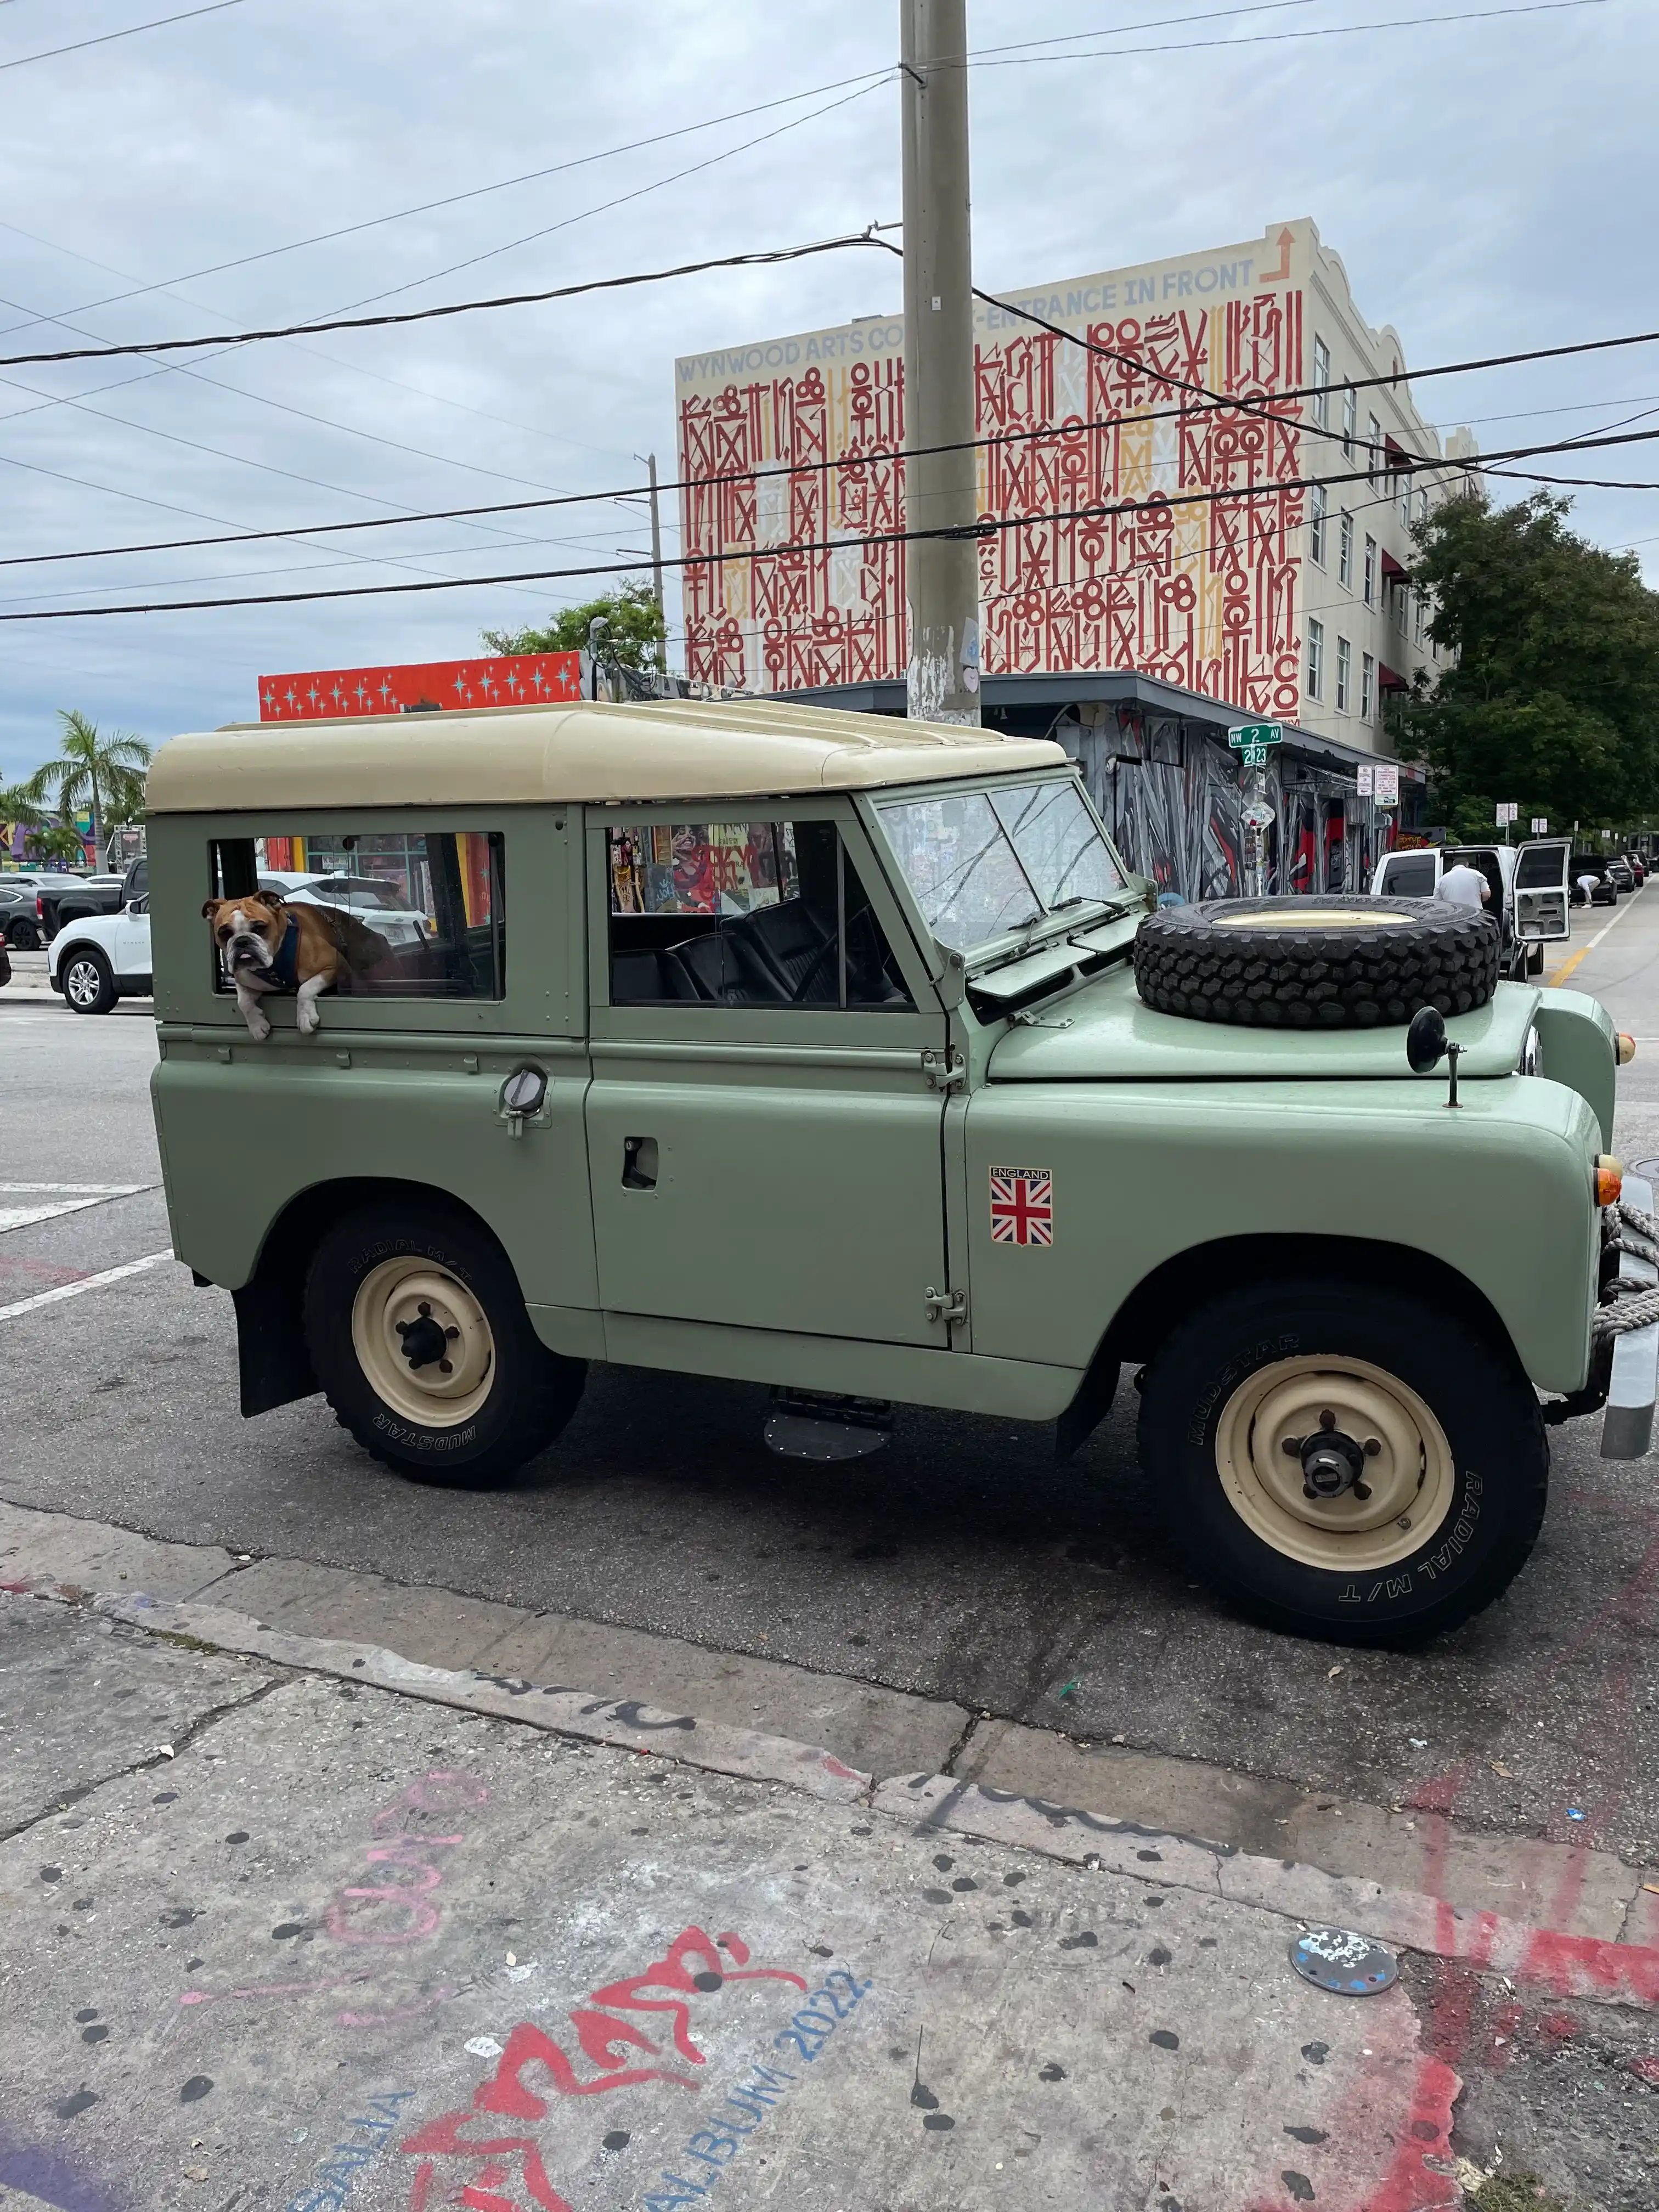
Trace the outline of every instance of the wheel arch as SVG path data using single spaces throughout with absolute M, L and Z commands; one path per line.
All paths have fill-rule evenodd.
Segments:
M 450 1213 L 462 1216 L 500 1248 L 500 1239 L 485 1218 L 453 1192 L 410 1178 L 350 1176 L 327 1179 L 307 1186 L 289 1197 L 267 1227 L 250 1278 L 231 1291 L 237 1318 L 240 1409 L 246 1419 L 317 1393 L 321 1389 L 306 1347 L 301 1313 L 304 1282 L 310 1259 L 322 1235 L 344 1215 L 377 1200 L 424 1200 L 440 1204 Z M 501 1247 L 507 1266 L 512 1270 L 511 1256 Z
M 1339 1235 L 1285 1233 L 1231 1237 L 1188 1248 L 1155 1267 L 1128 1294 L 1103 1334 L 1090 1366 L 1150 1361 L 1177 1322 L 1204 1296 L 1211 1281 L 1217 1289 L 1256 1279 L 1297 1274 L 1328 1274 L 1426 1299 L 1452 1312 L 1498 1347 L 1524 1373 L 1509 1330 L 1492 1301 L 1480 1287 L 1437 1255 L 1382 1240 Z

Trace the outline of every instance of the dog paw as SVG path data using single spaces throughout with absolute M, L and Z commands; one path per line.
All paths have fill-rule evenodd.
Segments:
M 300 1034 L 309 1036 L 320 1028 L 320 1017 L 314 1006 L 301 1006 L 296 1015 L 296 1027 Z
M 268 1018 L 261 1014 L 250 1018 L 247 1024 L 250 1033 L 256 1042 L 264 1042 L 271 1034 L 271 1025 Z

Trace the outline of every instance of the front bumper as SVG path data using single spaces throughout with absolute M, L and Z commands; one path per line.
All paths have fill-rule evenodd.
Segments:
M 1647 1455 L 1652 1440 L 1656 1399 L 1659 1395 L 1659 1323 L 1625 1333 L 1614 1340 L 1601 1436 L 1601 1455 L 1603 1459 L 1636 1459 Z M 1649 1291 L 1659 1285 L 1659 1267 L 1626 1250 L 1620 1255 L 1620 1279 Z M 1650 1213 L 1654 1208 L 1653 1184 L 1640 1176 L 1626 1175 L 1622 1196 L 1631 1205 Z

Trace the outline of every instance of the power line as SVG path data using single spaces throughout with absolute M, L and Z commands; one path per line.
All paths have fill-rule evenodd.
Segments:
M 174 286 L 246 266 L 483 197 L 655 146 L 853 85 L 870 85 L 893 74 L 890 68 L 829 82 L 792 94 L 568 160 L 274 246 L 249 253 L 76 307 L 69 313 L 78 314 L 169 289 Z M 6 328 L 2 334 L 58 318 L 38 316 Z
M 159 340 L 0 357 L 0 368 L 125 356 L 145 356 L 212 347 L 234 347 L 256 342 L 322 334 L 333 331 L 382 327 L 427 321 L 469 313 L 569 298 L 597 292 L 628 289 L 720 269 L 773 265 L 861 246 L 887 246 L 887 242 L 866 233 L 817 241 L 809 245 L 712 258 L 655 270 L 586 281 L 571 285 L 372 316 L 331 319 L 191 338 Z
M 1361 469 L 1331 477 L 1288 478 L 1225 489 L 1188 491 L 981 520 L 963 532 L 947 527 L 864 532 L 839 540 L 807 540 L 733 553 L 713 551 L 663 556 L 664 568 L 719 568 L 736 560 L 763 560 L 839 550 L 849 544 L 868 548 L 951 536 L 993 537 L 1013 530 L 1070 521 L 1109 520 L 1115 516 L 1239 501 L 1285 491 L 1356 483 L 1374 483 L 1375 471 Z M 261 605 L 536 583 L 604 575 L 639 574 L 642 562 L 635 559 L 550 570 L 278 594 L 239 595 L 204 600 L 134 604 L 98 608 L 0 614 L 3 623 L 85 619 L 113 615 L 166 613 L 257 605 Z M 1492 464 L 1565 450 L 1659 441 L 1659 430 L 1625 433 L 1610 438 L 1519 448 L 1486 457 Z
M 217 12 L 245 3 L 243 0 L 210 0 L 210 3 L 160 19 L 155 19 L 57 47 L 0 62 L 0 72 L 123 40 L 143 32 Z
M 605 489 L 365 519 L 235 532 L 223 537 L 201 537 L 0 558 L 0 566 L 44 565 L 71 561 L 403 526 L 407 524 L 538 511 L 555 506 L 592 504 L 646 496 L 651 488 L 643 481 Z M 1271 407 L 1273 403 L 1347 389 L 1346 384 L 1304 387 L 1262 398 L 1216 393 L 1156 369 L 1137 357 L 1116 353 L 1031 313 L 1030 319 L 1054 334 L 1120 360 L 1154 383 L 1170 384 L 1202 398 L 1201 410 L 1183 405 L 988 434 L 961 444 L 975 451 L 1021 443 L 1060 441 L 1096 430 L 1121 431 L 1163 420 L 1188 418 L 1196 412 Z M 922 451 L 954 451 L 957 445 L 931 448 L 878 447 L 816 462 L 789 461 L 724 473 L 661 481 L 659 494 L 865 466 L 915 457 Z M 1414 373 L 1425 379 L 1570 354 L 1659 341 L 1658 331 L 1442 364 Z M 1406 455 L 1414 471 L 1486 466 L 1484 458 Z M 1289 431 L 1318 430 L 1318 426 L 1296 417 L 1268 413 L 1264 419 L 1279 422 Z M 1577 438 L 1524 452 L 1562 452 L 1580 442 Z M 1348 445 L 1341 432 L 1325 430 L 1322 434 Z M 1370 441 L 1355 438 L 1354 444 L 1369 452 Z M 1378 377 L 1367 382 L 1393 383 L 1392 377 Z
M 1079 52 L 1017 56 L 978 61 L 969 55 L 969 68 L 1004 68 L 1037 65 L 1055 61 L 1073 62 L 1097 58 L 1114 58 L 1179 51 L 1224 48 L 1306 40 L 1399 27 L 1411 28 L 1560 11 L 1608 4 L 1608 0 L 1524 0 L 1524 3 L 1430 15 L 1384 19 L 1366 23 L 1333 25 L 1305 30 L 1251 34 L 1235 39 L 1181 41 L 1137 47 L 1100 47 Z

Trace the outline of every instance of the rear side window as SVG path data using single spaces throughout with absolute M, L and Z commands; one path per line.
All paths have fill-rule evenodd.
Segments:
M 501 1000 L 505 993 L 505 897 L 503 839 L 499 833 L 439 831 L 407 834 L 288 835 L 215 842 L 210 848 L 210 895 L 216 898 L 262 893 L 281 899 L 286 916 L 309 934 L 320 928 L 343 961 L 336 988 L 343 996 Z M 216 960 L 216 988 L 231 988 Z
M 1435 861 L 1432 855 L 1424 854 L 1393 859 L 1388 863 L 1384 878 L 1384 891 L 1390 896 L 1410 897 L 1431 897 L 1436 887 Z
M 914 1003 L 851 858 L 831 823 L 767 819 L 720 823 L 664 823 L 607 830 L 611 1000 L 614 1006 L 687 1005 L 914 1011 Z

